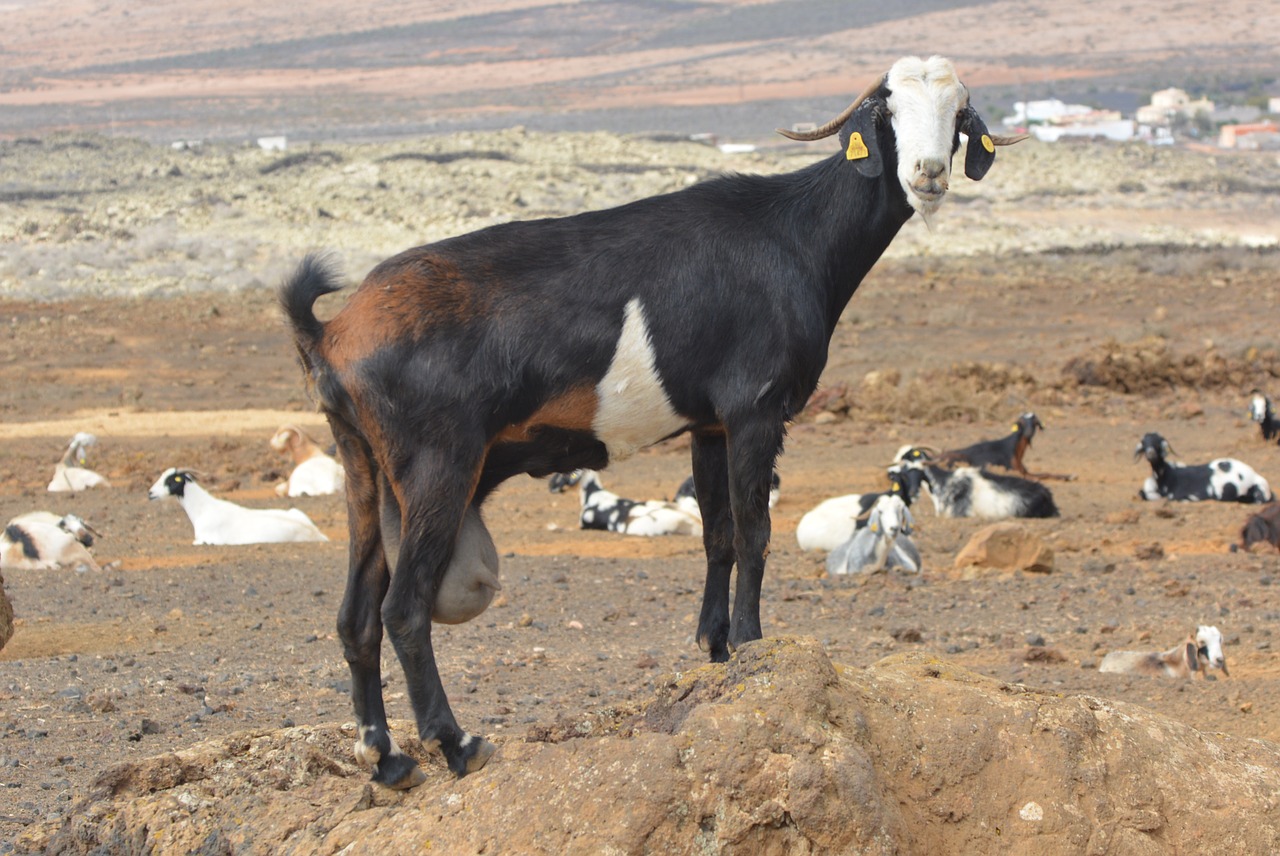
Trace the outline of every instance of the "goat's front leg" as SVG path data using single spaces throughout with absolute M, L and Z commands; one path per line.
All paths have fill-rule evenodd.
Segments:
M 771 522 L 768 501 L 773 469 L 782 444 L 782 426 L 760 423 L 732 432 L 729 439 L 729 466 L 728 475 L 729 495 L 732 512 L 737 575 L 728 644 L 731 651 L 744 643 L 762 638 L 760 599 L 766 559 L 771 533 Z
M 467 455 L 434 451 L 419 452 L 397 491 L 403 511 L 399 553 L 388 593 L 382 607 L 383 621 L 402 665 L 420 736 L 426 746 L 438 748 L 450 768 L 458 778 L 482 768 L 497 747 L 485 739 L 472 736 L 460 728 L 449 705 L 435 659 L 431 636 L 431 616 L 439 586 L 452 556 L 460 525 L 475 483 L 475 473 L 466 465 Z
M 378 517 L 377 475 L 367 451 L 360 442 L 335 423 L 334 433 L 343 449 L 349 516 L 349 571 L 345 594 L 338 617 L 338 629 L 352 678 L 352 700 L 359 730 L 354 752 L 357 760 L 371 767 L 374 781 L 387 787 L 400 789 L 413 787 L 425 780 L 425 775 L 414 760 L 399 749 L 389 732 L 382 693 L 380 661 L 383 630 L 380 611 L 389 586 L 389 574 Z
M 726 440 L 722 433 L 695 435 L 692 439 L 691 452 L 695 490 L 702 519 L 704 548 L 707 559 L 706 579 L 697 635 L 699 647 L 709 653 L 712 662 L 726 662 L 729 656 L 728 642 L 730 621 L 729 604 L 730 577 L 734 562 L 734 526 L 729 500 Z

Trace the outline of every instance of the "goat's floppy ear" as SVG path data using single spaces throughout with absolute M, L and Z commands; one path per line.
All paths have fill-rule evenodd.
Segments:
M 839 138 L 847 160 L 856 162 L 857 169 L 864 177 L 873 178 L 882 175 L 883 167 L 876 126 L 878 114 L 882 108 L 880 97 L 868 97 L 858 108 L 841 129 Z
M 966 149 L 965 164 L 965 175 L 972 180 L 982 180 L 994 162 L 995 156 L 995 145 L 982 119 L 972 106 L 967 106 L 959 112 L 957 119 L 957 130 L 967 135 L 969 141 Z

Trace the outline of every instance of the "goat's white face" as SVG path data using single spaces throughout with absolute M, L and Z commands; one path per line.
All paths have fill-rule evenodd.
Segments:
M 890 539 L 894 539 L 901 533 L 910 533 L 912 520 L 909 510 L 902 499 L 896 495 L 889 494 L 879 498 L 874 505 L 868 521 L 868 529 L 877 534 L 882 534 Z
M 957 117 L 960 110 L 968 105 L 968 92 L 958 78 L 951 62 L 939 55 L 925 60 L 915 57 L 905 57 L 895 63 L 886 76 L 885 83 L 890 92 L 887 102 L 897 146 L 898 165 L 897 174 L 909 204 L 926 220 L 938 209 L 949 186 Z
M 1268 402 L 1265 396 L 1259 393 L 1255 393 L 1252 397 L 1250 411 L 1252 420 L 1261 424 L 1265 420 L 1268 407 Z
M 1222 646 L 1223 638 L 1219 629 L 1215 626 L 1202 626 L 1197 627 L 1196 638 L 1196 643 L 1201 655 L 1207 659 L 1210 667 L 1215 668 L 1227 673 L 1224 650 Z

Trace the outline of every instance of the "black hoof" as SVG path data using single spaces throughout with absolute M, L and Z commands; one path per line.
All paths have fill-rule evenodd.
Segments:
M 375 766 L 372 779 L 375 783 L 391 789 L 406 790 L 422 784 L 427 777 L 418 764 L 408 755 L 397 752 L 384 758 Z
M 496 751 L 497 746 L 486 739 L 472 736 L 468 736 L 460 747 L 456 756 L 447 759 L 450 768 L 458 778 L 480 770 Z

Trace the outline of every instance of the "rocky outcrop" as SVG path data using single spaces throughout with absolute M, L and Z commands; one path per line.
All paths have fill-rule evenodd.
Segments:
M 111 852 L 348 854 L 402 852 L 568 853 L 1076 853 L 1275 852 L 1280 846 L 1280 746 L 1205 734 L 1145 709 L 1088 697 L 1063 697 L 997 681 L 918 654 L 889 658 L 864 671 L 837 666 L 812 639 L 770 639 L 744 646 L 729 664 L 709 665 L 670 678 L 653 699 L 633 710 L 603 712 L 506 741 L 485 770 L 457 782 L 429 755 L 427 784 L 405 794 L 376 789 L 350 761 L 350 736 L 334 725 L 249 733 L 109 770 L 69 823 L 29 831 L 18 847 L 55 853 Z M 422 746 L 406 737 L 401 723 L 399 743 L 421 758 Z
M 1045 573 L 1053 571 L 1054 561 L 1053 551 L 1036 535 L 1020 523 L 1005 521 L 988 526 L 975 533 L 957 555 L 954 566 L 961 579 L 971 579 L 976 574 L 987 570 L 1006 571 L 1018 570 Z

